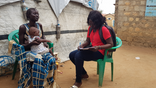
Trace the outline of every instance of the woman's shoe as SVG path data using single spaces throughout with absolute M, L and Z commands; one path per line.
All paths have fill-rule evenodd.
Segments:
M 82 81 L 81 83 L 75 82 L 73 86 L 69 87 L 72 88 L 78 88 L 82 85 Z
M 89 75 L 88 74 L 84 74 L 80 77 L 83 79 L 89 78 Z
M 75 85 L 74 85 L 69 88 L 79 88 Z
M 83 74 L 81 77 L 81 79 L 85 79 L 89 78 L 89 75 L 87 74 Z M 72 78 L 75 80 L 76 80 L 76 78 Z

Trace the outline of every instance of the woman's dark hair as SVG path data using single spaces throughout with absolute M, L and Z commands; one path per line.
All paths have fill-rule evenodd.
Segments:
M 33 9 L 34 12 L 36 9 L 34 8 L 29 8 L 26 13 L 27 20 L 29 20 L 29 17 Z
M 90 12 L 87 19 L 88 26 L 89 24 L 89 20 L 92 20 L 94 24 L 97 28 L 99 28 L 104 24 L 106 20 L 99 11 L 94 10 Z

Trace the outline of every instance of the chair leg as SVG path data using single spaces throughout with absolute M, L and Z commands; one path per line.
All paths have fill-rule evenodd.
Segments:
M 99 86 L 103 87 L 102 86 L 104 75 L 105 67 L 105 63 L 102 61 L 103 62 L 99 62 Z
M 99 63 L 97 61 L 97 73 L 99 76 Z
M 12 81 L 14 79 L 17 68 L 18 62 L 17 57 L 15 61 L 14 68 L 12 77 Z
M 111 63 L 111 81 L 113 81 L 113 63 Z

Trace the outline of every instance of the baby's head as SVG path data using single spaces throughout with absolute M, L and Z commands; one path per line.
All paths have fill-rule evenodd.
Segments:
M 35 27 L 30 27 L 29 31 L 29 35 L 33 37 L 35 36 L 39 36 L 39 30 Z

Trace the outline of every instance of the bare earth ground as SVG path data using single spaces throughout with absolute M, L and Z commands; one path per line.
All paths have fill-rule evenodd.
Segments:
M 128 46 L 124 45 L 118 49 L 117 50 L 114 54 L 113 56 L 114 60 L 114 78 L 112 83 L 111 78 L 111 74 L 110 63 L 107 63 L 106 66 L 103 83 L 103 86 L 100 88 L 156 88 L 156 49 L 152 48 L 139 47 L 133 46 Z M 63 63 L 60 63 L 59 66 L 59 70 L 63 72 L 62 74 L 60 73 L 57 74 L 57 78 L 56 82 L 60 85 L 61 88 L 68 88 L 74 83 L 75 73 L 75 66 L 70 62 L 72 61 L 67 61 Z M 79 88 L 98 88 L 98 75 L 96 74 L 97 64 L 96 62 L 91 61 L 89 62 L 85 62 L 84 65 L 89 75 L 89 78 L 84 80 L 82 80 L 82 86 Z M 0 77 L 0 88 L 17 88 L 18 84 L 19 74 L 19 72 L 17 72 L 14 80 L 10 79 L 12 78 L 12 75 L 9 75 Z M 140 59 L 135 59 L 135 57 L 140 57 Z

